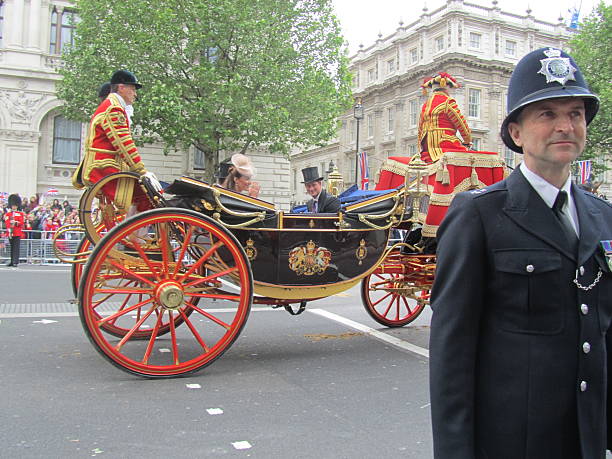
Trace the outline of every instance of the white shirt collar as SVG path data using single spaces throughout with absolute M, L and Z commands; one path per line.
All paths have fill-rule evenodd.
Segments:
M 563 186 L 559 189 L 538 175 L 531 171 L 523 160 L 520 164 L 520 170 L 529 183 L 544 201 L 551 210 L 560 190 L 566 191 L 568 198 L 563 208 L 565 213 L 568 209 L 570 217 L 577 234 L 579 234 L 578 218 L 575 203 L 571 191 L 571 173 L 567 178 Z
M 127 105 L 126 101 L 117 93 L 114 93 L 118 100 L 120 104 L 125 111 L 128 118 L 129 123 L 131 126 L 131 118 L 133 114 L 133 106 L 131 105 Z

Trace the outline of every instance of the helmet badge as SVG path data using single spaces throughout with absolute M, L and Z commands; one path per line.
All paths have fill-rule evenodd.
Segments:
M 555 81 L 563 85 L 565 85 L 567 81 L 571 80 L 576 81 L 574 74 L 577 70 L 570 62 L 569 58 L 561 57 L 561 51 L 553 48 L 549 48 L 543 53 L 548 57 L 540 60 L 542 66 L 538 73 L 546 76 L 546 82 L 549 83 Z

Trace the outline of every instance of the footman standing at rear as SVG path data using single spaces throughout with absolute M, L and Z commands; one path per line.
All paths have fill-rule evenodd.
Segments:
M 457 195 L 439 229 L 437 272 L 431 298 L 433 311 L 430 342 L 430 383 L 435 458 L 544 459 L 603 459 L 612 439 L 610 382 L 612 337 L 610 326 L 612 315 L 612 208 L 609 203 L 583 191 L 571 183 L 570 166 L 584 149 L 587 125 L 598 112 L 598 99 L 589 89 L 575 61 L 561 49 L 545 48 L 528 53 L 517 65 L 510 80 L 507 105 L 509 112 L 501 128 L 502 139 L 509 148 L 524 155 L 522 164 L 505 180 L 486 188 Z

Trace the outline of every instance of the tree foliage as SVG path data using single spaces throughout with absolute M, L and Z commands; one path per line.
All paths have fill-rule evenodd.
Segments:
M 271 151 L 286 153 L 295 145 L 319 145 L 336 135 L 337 116 L 350 105 L 350 85 L 345 46 L 329 0 L 77 0 L 80 21 L 76 29 L 75 45 L 63 55 L 65 65 L 60 72 L 63 77 L 58 84 L 58 96 L 65 101 L 64 113 L 71 118 L 86 121 L 96 108 L 96 89 L 118 69 L 130 69 L 143 85 L 136 103 L 134 123 L 140 126 L 139 142 L 162 141 L 168 149 L 195 146 L 206 153 L 207 171 L 211 171 L 220 151 L 245 151 L 251 147 L 263 145 Z
M 582 155 L 581 159 L 599 159 L 593 162 L 594 171 L 600 173 L 606 169 L 604 161 L 612 159 L 612 95 L 612 53 L 610 49 L 612 45 L 612 5 L 605 5 L 602 0 L 595 10 L 582 23 L 579 31 L 571 40 L 569 44 L 572 50 L 572 55 L 580 67 L 592 91 L 600 97 L 600 106 L 598 114 L 589 126 L 587 147 Z

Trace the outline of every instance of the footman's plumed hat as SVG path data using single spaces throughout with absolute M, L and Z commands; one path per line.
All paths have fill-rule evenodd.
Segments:
M 508 148 L 519 153 L 523 153 L 522 148 L 516 145 L 509 134 L 508 127 L 509 123 L 516 121 L 522 109 L 529 104 L 539 101 L 550 99 L 572 97 L 584 99 L 586 124 L 588 125 L 597 113 L 599 106 L 599 98 L 591 92 L 578 66 L 572 57 L 562 50 L 548 47 L 536 50 L 528 54 L 521 59 L 514 70 L 510 79 L 507 100 L 507 106 L 508 114 L 503 122 L 500 133 L 503 141 Z
M 134 85 L 136 89 L 140 89 L 142 86 L 137 80 L 135 76 L 132 72 L 125 70 L 118 70 L 112 75 L 110 83 L 113 85 L 116 84 L 127 84 Z

